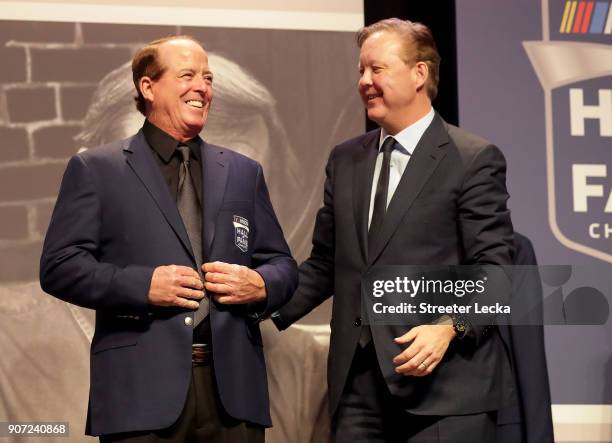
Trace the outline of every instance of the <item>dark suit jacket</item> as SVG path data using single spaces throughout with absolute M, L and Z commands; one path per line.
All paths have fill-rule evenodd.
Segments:
M 186 326 L 185 318 L 192 313 L 179 309 L 155 307 L 148 304 L 147 296 L 154 267 L 171 264 L 196 267 L 188 237 L 176 205 L 141 131 L 131 139 L 91 149 L 72 158 L 67 167 L 44 245 L 40 268 L 41 285 L 46 292 L 69 302 L 96 310 L 96 328 L 91 349 L 91 382 L 87 430 L 91 435 L 164 428 L 176 421 L 184 405 L 191 375 L 192 326 Z M 258 320 L 283 305 L 295 290 L 297 271 L 271 205 L 260 165 L 242 155 L 201 141 L 203 164 L 203 249 L 206 261 L 223 261 L 247 266 L 256 270 L 265 280 L 268 297 L 264 311 L 256 315 L 245 305 L 231 306 L 211 303 L 210 314 L 215 372 L 219 394 L 224 408 L 232 417 L 267 426 L 271 425 L 264 358 Z M 248 249 L 245 253 L 237 247 L 233 215 L 245 217 L 249 221 Z
M 384 223 L 374 242 L 373 250 L 368 250 L 368 206 L 380 131 L 375 130 L 337 146 L 331 153 L 327 166 L 323 205 L 317 216 L 311 256 L 301 265 L 299 287 L 291 301 L 281 311 L 275 321 L 280 328 L 287 327 L 333 294 L 328 381 L 331 413 L 335 413 L 361 332 L 360 278 L 374 265 L 446 265 L 479 263 L 511 264 L 512 226 L 506 205 L 505 160 L 500 151 L 487 141 L 447 124 L 437 114 L 415 149 L 388 208 Z M 442 415 L 474 413 L 497 409 L 512 395 L 509 363 L 497 330 L 474 325 L 474 340 L 453 340 L 443 361 L 431 375 L 422 378 L 408 377 L 396 374 L 391 359 L 405 347 L 394 344 L 393 338 L 405 333 L 408 326 L 371 327 L 380 367 L 391 393 L 401 399 L 406 410 L 418 414 Z
M 513 296 L 519 298 L 518 307 L 530 307 L 526 310 L 526 317 L 521 316 L 520 324 L 512 325 L 500 325 L 499 329 L 503 339 L 510 350 L 519 400 L 517 404 L 504 409 L 498 412 L 499 436 L 500 442 L 518 443 L 516 435 L 520 435 L 520 441 L 527 443 L 545 443 L 554 441 L 549 383 L 544 344 L 542 302 L 542 288 L 537 268 L 524 265 L 538 265 L 534 250 L 530 240 L 515 231 L 514 236 L 515 251 L 514 264 L 518 265 L 513 274 Z M 512 425 L 519 429 L 511 429 Z

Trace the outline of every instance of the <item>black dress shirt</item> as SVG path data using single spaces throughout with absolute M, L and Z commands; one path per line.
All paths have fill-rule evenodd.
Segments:
M 179 144 L 187 145 L 191 151 L 191 156 L 189 164 L 189 169 L 196 191 L 200 203 L 202 206 L 202 158 L 200 148 L 201 139 L 197 136 L 189 141 L 181 143 L 165 132 L 147 120 L 146 119 L 143 128 L 143 133 L 146 140 L 154 155 L 153 155 L 168 186 L 173 198 L 176 202 L 179 178 L 179 172 L 182 159 L 180 152 L 176 150 Z M 210 338 L 210 324 L 208 315 L 194 330 L 194 343 L 211 343 Z
M 181 155 L 177 148 L 179 144 L 187 145 L 191 149 L 190 168 L 190 173 L 201 205 L 202 203 L 202 162 L 200 148 L 200 138 L 196 137 L 184 143 L 180 143 L 168 134 L 147 120 L 146 119 L 143 128 L 144 137 L 154 153 L 154 157 L 158 165 L 174 199 L 176 201 L 178 188 L 180 164 L 182 160 Z

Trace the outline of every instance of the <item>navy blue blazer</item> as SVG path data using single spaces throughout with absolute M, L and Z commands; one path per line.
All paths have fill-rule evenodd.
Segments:
M 69 161 L 44 244 L 40 270 L 41 285 L 44 291 L 65 301 L 96 310 L 96 327 L 91 349 L 91 383 L 86 433 L 93 435 L 169 427 L 178 417 L 185 403 L 191 374 L 192 326 L 186 326 L 189 310 L 149 306 L 147 296 L 154 267 L 171 264 L 196 267 L 192 250 L 175 202 L 141 131 L 134 137 L 77 154 Z M 214 367 L 219 394 L 225 411 L 234 418 L 266 426 L 271 426 L 264 356 L 258 322 L 287 302 L 297 285 L 297 270 L 270 201 L 261 166 L 256 162 L 232 151 L 202 141 L 200 145 L 203 161 L 203 249 L 206 261 L 222 261 L 246 266 L 256 270 L 264 279 L 268 296 L 266 306 L 256 310 L 246 305 L 222 305 L 212 301 L 210 308 Z M 248 220 L 248 247 L 244 252 L 243 235 L 234 228 L 234 215 Z

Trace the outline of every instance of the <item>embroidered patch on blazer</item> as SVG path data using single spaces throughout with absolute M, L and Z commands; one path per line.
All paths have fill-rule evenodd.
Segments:
M 233 223 L 235 234 L 235 245 L 243 252 L 247 252 L 248 248 L 249 224 L 248 220 L 245 218 L 234 214 L 233 219 Z

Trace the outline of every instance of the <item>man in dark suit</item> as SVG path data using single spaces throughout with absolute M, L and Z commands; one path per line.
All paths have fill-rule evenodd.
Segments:
M 137 53 L 132 64 L 138 109 L 147 117 L 142 130 L 129 139 L 91 149 L 72 158 L 68 164 L 43 249 L 40 272 L 42 289 L 58 298 L 96 310 L 96 326 L 91 348 L 91 382 L 86 433 L 101 436 L 101 441 L 210 441 L 263 442 L 264 428 L 271 425 L 265 367 L 259 321 L 287 302 L 296 284 L 296 268 L 271 205 L 260 165 L 244 156 L 203 141 L 198 135 L 205 124 L 212 99 L 212 75 L 204 48 L 191 37 L 177 36 L 151 42 Z
M 407 265 L 512 264 L 512 226 L 506 205 L 505 160 L 499 149 L 483 139 L 445 123 L 432 109 L 431 102 L 437 92 L 439 57 L 429 29 L 422 24 L 388 18 L 358 32 L 360 78 L 358 87 L 369 118 L 382 127 L 333 148 L 327 166 L 323 206 L 317 215 L 311 256 L 300 266 L 300 283 L 291 301 L 273 317 L 278 327 L 284 329 L 334 294 L 328 373 L 329 398 L 335 441 L 398 441 L 491 442 L 496 438 L 495 412 L 514 396 L 509 362 L 497 330 L 458 316 L 437 318 L 436 323 L 407 327 L 366 325 L 361 313 L 361 277 L 376 265 Z
M 535 252 L 530 239 L 514 231 L 514 244 L 515 248 L 513 280 L 512 279 L 513 308 L 518 308 L 509 325 L 499 325 L 499 331 L 504 341 L 509 349 L 513 366 L 518 396 L 518 402 L 499 411 L 497 419 L 498 423 L 498 443 L 553 443 L 554 437 L 551 410 L 551 401 L 544 343 L 542 301 L 543 303 L 542 289 Z

